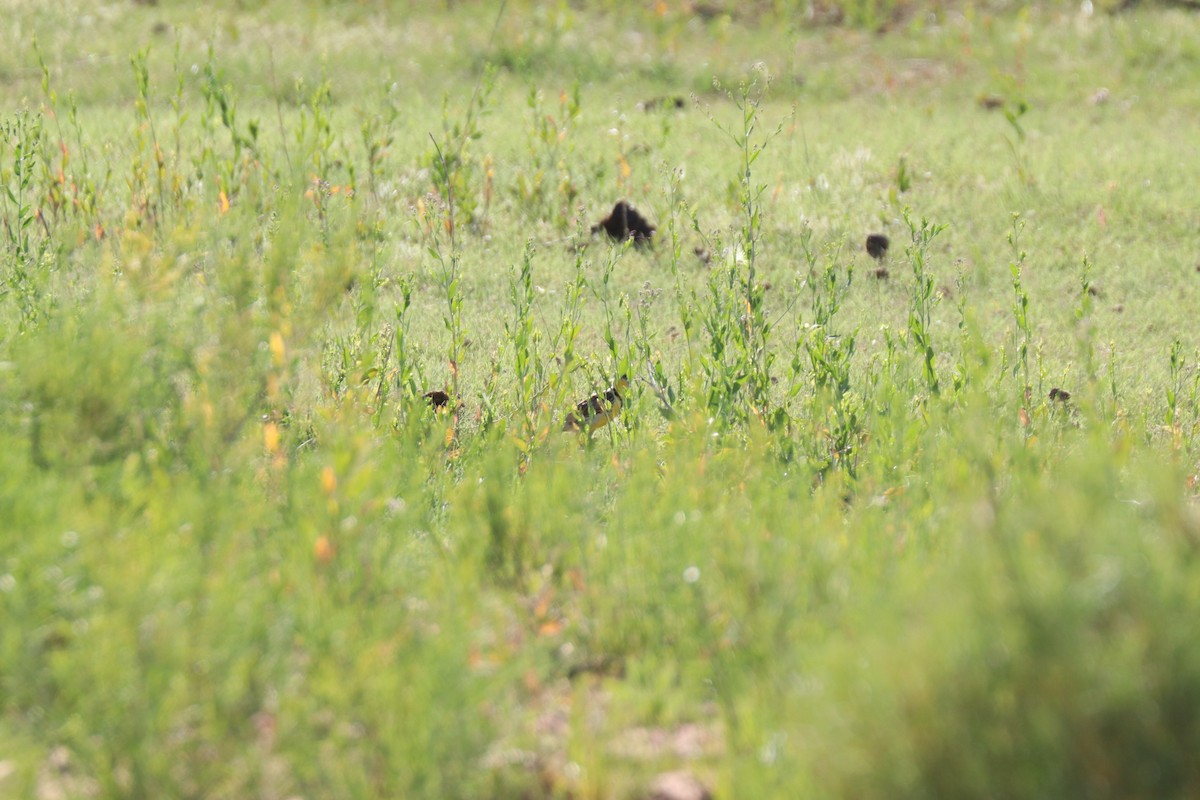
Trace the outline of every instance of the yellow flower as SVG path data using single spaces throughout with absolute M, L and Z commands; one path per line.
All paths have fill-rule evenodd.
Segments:
M 269 347 L 272 357 L 273 365 L 278 368 L 283 366 L 286 354 L 284 341 L 281 333 L 277 331 L 272 331 L 269 337 Z
M 270 454 L 274 454 L 278 451 L 280 443 L 280 434 L 278 426 L 273 422 L 268 422 L 264 425 L 263 434 L 263 440 L 266 451 Z

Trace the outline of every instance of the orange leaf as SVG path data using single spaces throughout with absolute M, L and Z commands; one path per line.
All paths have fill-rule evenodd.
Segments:
M 621 177 L 626 179 L 631 176 L 632 170 L 630 165 L 623 155 L 621 155 L 618 162 L 619 170 Z
M 337 479 L 334 471 L 332 467 L 327 465 L 322 470 L 320 479 L 321 487 L 325 494 L 330 495 L 336 490 L 337 484 Z
M 225 191 L 223 190 L 219 191 L 218 206 L 219 214 L 223 215 L 229 211 L 230 206 L 230 202 Z
M 278 450 L 280 442 L 280 432 L 278 426 L 273 422 L 269 422 L 264 425 L 263 434 L 264 447 L 268 453 L 274 453 Z
M 336 551 L 334 546 L 330 539 L 326 536 L 322 535 L 315 541 L 313 549 L 314 557 L 320 564 L 328 564 L 333 558 Z
M 283 365 L 286 355 L 285 344 L 282 335 L 277 331 L 272 331 L 269 336 L 269 348 L 271 353 L 274 366 L 279 367 Z

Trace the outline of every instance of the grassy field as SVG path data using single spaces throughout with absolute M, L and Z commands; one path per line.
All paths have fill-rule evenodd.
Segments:
M 0 661 L 0 798 L 642 798 L 660 773 L 685 770 L 715 797 L 1194 797 L 1200 794 L 1200 508 L 1200 208 L 1196 202 L 1200 16 L 1172 7 L 872 3 L 214 3 L 7 3 L 0 59 Z M 561 431 L 576 402 L 630 377 L 618 418 L 589 435 Z M 651 244 L 612 241 L 592 229 L 623 198 L 657 226 Z M 863 248 L 868 233 L 891 239 L 878 261 Z

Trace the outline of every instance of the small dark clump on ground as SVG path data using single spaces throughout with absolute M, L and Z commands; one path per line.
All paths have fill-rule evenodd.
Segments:
M 449 407 L 450 397 L 446 392 L 439 390 L 432 390 L 423 396 L 433 409 L 442 409 Z
M 873 258 L 877 260 L 882 260 L 886 254 L 889 248 L 890 242 L 887 236 L 882 234 L 869 234 L 866 239 L 866 252 Z
M 592 229 L 593 234 L 603 230 L 610 238 L 620 241 L 631 239 L 638 245 L 646 244 L 650 242 L 657 227 L 652 225 L 630 205 L 623 200 L 617 202 L 609 216 L 597 223 Z
M 1071 395 L 1068 391 L 1055 387 L 1050 390 L 1049 395 L 1050 400 L 1066 403 L 1071 399 Z
M 657 97 L 646 100 L 639 104 L 640 109 L 648 112 L 661 107 L 672 109 L 683 109 L 686 105 L 685 99 L 681 96 L 666 96 L 662 97 Z

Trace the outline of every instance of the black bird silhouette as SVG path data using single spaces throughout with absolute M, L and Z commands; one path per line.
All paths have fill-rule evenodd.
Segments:
M 638 245 L 649 243 L 657 227 L 650 223 L 629 204 L 622 200 L 617 202 L 609 216 L 593 226 L 591 230 L 593 234 L 602 230 L 610 237 L 618 241 L 633 239 L 634 243 Z
M 424 394 L 424 399 L 428 402 L 430 406 L 436 410 L 440 410 L 448 407 L 450 399 L 449 393 L 439 390 L 434 390 Z
M 882 261 L 888 250 L 890 242 L 887 236 L 882 234 L 869 234 L 866 239 L 866 251 L 872 258 Z

